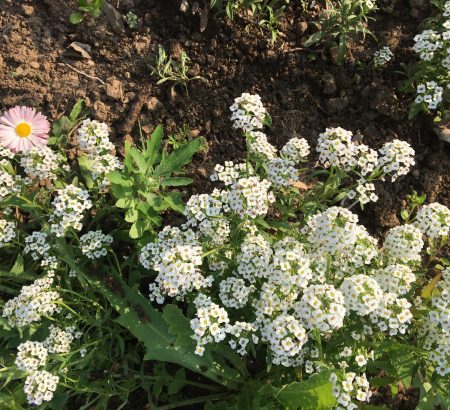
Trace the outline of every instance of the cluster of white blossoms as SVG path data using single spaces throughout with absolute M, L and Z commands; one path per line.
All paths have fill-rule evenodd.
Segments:
M 208 286 L 210 279 L 203 277 L 200 268 L 202 264 L 202 248 L 198 241 L 197 235 L 190 229 L 183 232 L 178 228 L 167 226 L 159 234 L 156 243 L 150 243 L 142 248 L 139 259 L 140 262 L 145 268 L 155 270 L 158 274 L 155 279 L 155 283 L 150 285 L 150 298 L 161 304 L 164 300 L 164 296 L 183 298 L 188 293 L 206 286 Z
M 98 259 L 102 257 L 107 255 L 107 249 L 109 245 L 113 242 L 113 238 L 111 235 L 107 235 L 103 234 L 101 230 L 95 231 L 90 231 L 80 237 L 80 248 L 82 253 L 90 259 Z
M 228 314 L 225 309 L 214 303 L 209 300 L 205 300 L 201 305 L 199 301 L 197 301 L 198 307 L 196 317 L 189 322 L 194 332 L 194 339 L 197 345 L 195 353 L 201 356 L 205 350 L 204 345 L 214 342 L 219 343 L 226 338 L 226 330 L 228 327 L 229 321 Z
M 241 178 L 231 185 L 230 190 L 222 192 L 222 201 L 226 207 L 225 211 L 230 209 L 242 217 L 247 216 L 251 218 L 256 218 L 259 216 L 265 216 L 269 210 L 269 206 L 275 201 L 275 197 L 272 191 L 270 191 L 271 185 L 269 181 L 264 179 L 262 180 L 257 176 L 253 176 L 246 178 Z
M 307 287 L 304 291 L 300 301 L 296 303 L 295 308 L 296 317 L 300 319 L 302 325 L 308 330 L 317 328 L 323 334 L 331 333 L 334 330 L 341 328 L 346 314 L 346 308 L 344 296 L 340 291 L 335 289 L 333 285 L 323 284 L 318 284 Z
M 356 410 L 359 406 L 351 400 L 356 400 L 360 402 L 369 402 L 372 393 L 370 390 L 370 386 L 365 374 L 358 376 L 354 372 L 349 372 L 344 375 L 343 380 L 340 380 L 338 376 L 334 373 L 331 374 L 330 379 L 332 386 L 332 394 L 337 400 L 339 405 L 338 409 Z
M 47 349 L 49 353 L 59 353 L 57 354 L 68 353 L 70 350 L 70 346 L 75 337 L 73 331 L 71 327 L 64 329 L 58 327 L 51 324 L 49 328 L 50 333 L 43 343 L 43 344 Z
M 114 144 L 110 141 L 108 127 L 106 123 L 102 123 L 95 120 L 85 119 L 78 130 L 77 140 L 80 147 L 84 152 L 88 154 L 88 159 L 91 163 L 91 169 L 92 177 L 98 184 L 101 189 L 109 185 L 109 181 L 106 179 L 106 175 L 111 172 L 123 168 L 123 165 L 119 159 L 110 153 L 115 149 Z
M 15 222 L 2 219 L 0 219 L 0 248 L 1 248 L 13 240 L 16 236 L 16 226 Z
M 268 342 L 269 348 L 273 356 L 272 363 L 282 365 L 286 367 L 295 366 L 298 362 L 303 345 L 307 342 L 308 338 L 306 330 L 294 316 L 290 315 L 280 315 L 261 329 L 261 337 L 262 341 Z
M 450 2 L 446 1 L 443 14 L 436 19 L 438 24 L 433 24 L 432 29 L 427 29 L 413 38 L 415 42 L 413 49 L 418 55 L 421 61 L 420 79 L 416 80 L 419 83 L 417 87 L 417 95 L 414 103 L 426 106 L 428 110 L 435 110 L 444 106 L 444 90 L 450 86 L 447 73 L 450 68 L 450 20 L 449 18 Z
M 214 182 L 219 181 L 223 182 L 225 186 L 229 186 L 236 182 L 239 178 L 247 176 L 247 170 L 249 173 L 253 173 L 253 169 L 251 166 L 249 167 L 244 163 L 235 164 L 231 161 L 225 161 L 224 165 L 218 164 L 215 167 L 215 172 L 210 176 L 210 180 Z
M 14 177 L 5 171 L 0 169 L 0 200 L 4 200 L 7 197 L 12 194 L 19 194 L 22 189 L 22 183 L 21 185 L 22 179 L 18 174 Z
M 28 403 L 32 405 L 41 405 L 45 401 L 50 401 L 53 397 L 54 392 L 56 389 L 59 381 L 59 377 L 52 374 L 44 370 L 38 370 L 28 375 L 25 381 L 24 390 L 26 394 Z
M 294 163 L 298 163 L 306 159 L 310 152 L 310 148 L 308 142 L 303 138 L 293 137 L 284 145 L 280 152 L 281 156 L 284 158 L 294 162 Z
M 429 81 L 423 84 L 419 84 L 416 89 L 417 95 L 414 101 L 417 104 L 426 103 L 428 110 L 433 110 L 437 108 L 439 104 L 443 101 L 443 96 L 444 88 L 436 83 L 435 81 Z
M 377 309 L 371 313 L 370 318 L 372 322 L 378 326 L 381 331 L 388 331 L 390 336 L 398 335 L 398 333 L 405 334 L 413 316 L 410 311 L 411 304 L 404 298 L 398 298 L 397 293 L 384 293 L 381 301 Z
M 19 370 L 24 371 L 31 372 L 36 370 L 41 367 L 45 366 L 48 354 L 48 351 L 45 346 L 42 342 L 31 341 L 27 341 L 20 344 L 17 348 L 17 353 L 15 363 Z
M 294 162 L 288 159 L 279 158 L 275 158 L 267 162 L 267 179 L 277 188 L 290 185 L 290 183 L 299 179 L 298 172 L 294 165 Z
M 61 157 L 47 146 L 35 146 L 21 156 L 20 163 L 21 165 L 28 176 L 33 179 L 44 180 L 54 180 L 58 177 L 57 172 L 64 165 Z
M 230 339 L 229 342 L 230 347 L 242 356 L 247 355 L 247 348 L 249 343 L 252 342 L 256 345 L 259 341 L 259 337 L 255 334 L 257 330 L 257 328 L 254 324 L 246 322 L 241 322 L 237 321 L 232 325 L 227 326 L 227 334 Z
M 261 99 L 259 95 L 252 95 L 248 93 L 243 93 L 240 97 L 236 98 L 230 108 L 231 113 L 232 111 L 231 119 L 233 122 L 233 127 L 236 128 L 241 129 L 246 132 L 263 128 L 264 119 L 268 113 L 262 103 Z
M 35 231 L 29 235 L 25 237 L 25 241 L 24 254 L 30 254 L 34 261 L 39 261 L 39 260 L 48 258 L 50 249 L 51 249 L 50 245 L 48 242 L 48 233 L 41 231 Z
M 389 47 L 385 46 L 378 50 L 374 53 L 373 62 L 374 66 L 377 67 L 382 67 L 386 65 L 392 58 L 394 55 L 392 51 L 391 51 Z
M 357 150 L 357 146 L 353 143 L 352 138 L 353 135 L 351 131 L 348 131 L 340 127 L 335 128 L 327 128 L 324 132 L 319 135 L 319 137 L 316 149 L 319 154 L 319 161 L 325 168 L 334 167 L 338 167 L 348 171 L 355 165 L 355 161 Z
M 49 273 L 47 276 L 35 280 L 32 285 L 23 286 L 18 296 L 7 301 L 4 306 L 2 316 L 6 318 L 10 326 L 23 327 L 31 324 L 34 322 L 40 321 L 42 316 L 51 316 L 60 311 L 58 304 L 61 300 L 59 293 L 55 291 L 50 290 L 53 283 L 53 275 Z
M 438 239 L 442 237 L 448 237 L 450 232 L 450 209 L 445 206 L 438 203 L 432 203 L 422 207 L 417 213 L 414 225 L 425 235 L 432 239 Z
M 260 158 L 264 160 L 268 160 L 276 158 L 277 153 L 277 149 L 273 145 L 268 142 L 266 134 L 259 131 L 253 131 L 249 133 L 249 152 Z
M 257 278 L 267 278 L 270 274 L 270 264 L 273 251 L 272 250 L 269 242 L 261 235 L 251 233 L 246 236 L 240 247 L 240 253 L 237 257 L 237 270 L 238 274 L 251 283 L 255 282 Z
M 407 225 L 409 224 L 395 227 L 389 230 L 384 242 L 384 249 L 388 257 L 395 261 L 409 262 L 410 261 L 420 261 L 421 257 L 420 253 L 424 245 L 421 231 L 413 225 Z
M 344 295 L 346 307 L 350 310 L 361 316 L 367 315 L 378 308 L 383 298 L 383 292 L 377 281 L 371 277 L 364 274 L 358 274 L 345 278 L 339 289 L 342 294 Z
M 48 221 L 52 222 L 50 227 L 52 233 L 58 237 L 62 237 L 68 229 L 72 228 L 79 231 L 82 229 L 82 220 L 86 211 L 92 208 L 92 204 L 88 192 L 80 188 L 73 185 L 68 185 L 63 189 L 58 189 L 57 194 L 58 194 L 52 202 L 53 210 Z
M 436 287 L 438 291 L 434 296 L 433 294 L 432 302 L 433 310 L 430 311 L 429 315 L 429 319 L 443 330 L 444 333 L 450 334 L 450 268 L 446 268 L 443 272 L 441 280 L 437 283 Z
M 14 158 L 15 157 L 15 153 L 10 150 L 11 149 L 5 148 L 1 143 L 0 146 L 0 164 L 1 166 L 5 166 L 10 163 L 9 160 Z
M 417 279 L 411 268 L 406 265 L 398 264 L 393 264 L 385 267 L 377 271 L 374 277 L 381 287 L 384 292 L 389 292 L 396 293 L 399 295 L 403 295 L 409 291 L 416 280 Z
M 219 295 L 220 299 L 225 306 L 230 308 L 234 308 L 238 309 L 243 307 L 247 304 L 250 294 L 255 287 L 253 285 L 249 286 L 246 286 L 246 283 L 243 279 L 235 277 L 230 277 L 220 282 L 219 287 Z

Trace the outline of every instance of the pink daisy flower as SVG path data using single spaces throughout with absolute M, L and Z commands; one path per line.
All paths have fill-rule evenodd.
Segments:
M 0 118 L 0 144 L 14 152 L 26 152 L 35 146 L 43 146 L 47 145 L 48 139 L 48 133 L 50 129 L 50 125 L 45 116 L 38 112 L 33 108 L 22 106 L 17 106 L 7 111 Z

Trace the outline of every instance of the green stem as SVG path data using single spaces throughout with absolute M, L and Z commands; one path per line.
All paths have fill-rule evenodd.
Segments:
M 201 403 L 208 401 L 211 401 L 223 399 L 231 396 L 233 394 L 228 392 L 226 393 L 221 393 L 204 396 L 177 402 L 177 403 L 170 404 L 159 407 L 154 410 L 167 410 L 174 409 L 185 406 Z

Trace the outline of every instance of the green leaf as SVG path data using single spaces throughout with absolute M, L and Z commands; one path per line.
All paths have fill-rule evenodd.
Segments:
M 136 239 L 142 236 L 145 229 L 145 225 L 142 220 L 138 219 L 132 225 L 130 229 L 129 234 L 132 239 Z
M 159 159 L 161 155 L 160 153 L 162 141 L 164 134 L 163 127 L 160 125 L 158 125 L 151 135 L 146 145 L 145 153 L 145 157 L 149 165 L 150 166 L 154 166 Z
M 115 321 L 124 327 L 144 345 L 147 350 L 143 360 L 155 360 L 177 364 L 200 374 L 222 385 L 235 388 L 242 379 L 238 373 L 232 369 L 215 364 L 209 356 L 197 356 L 192 349 L 192 338 L 188 345 L 176 343 L 178 336 L 183 342 L 187 342 L 192 330 L 188 334 L 178 335 L 179 330 L 187 331 L 185 319 L 183 320 L 177 312 L 170 307 L 166 319 L 176 321 L 170 325 L 170 329 L 162 313 L 154 309 L 146 298 L 141 295 L 138 290 L 128 287 L 124 281 L 118 277 L 119 284 L 122 291 L 123 297 L 118 296 L 100 282 L 96 282 L 96 285 L 119 315 Z M 178 332 L 174 335 L 170 332 Z
M 86 185 L 88 189 L 91 189 L 94 185 L 94 181 L 92 177 L 91 171 L 92 167 L 92 162 L 88 160 L 88 156 L 83 155 L 79 157 L 78 158 L 78 162 L 80 169 L 81 175 L 82 175 Z
M 74 122 L 75 123 L 82 113 L 84 108 L 84 101 L 83 99 L 79 99 L 75 105 L 73 107 L 70 113 L 69 118 L 73 125 Z
M 167 206 L 165 207 L 170 208 L 177 212 L 182 213 L 184 212 L 185 206 L 185 205 L 181 197 L 181 194 L 175 192 L 167 196 L 163 196 L 163 203 Z
M 160 183 L 160 185 L 164 187 L 173 186 L 183 186 L 191 184 L 194 181 L 190 178 L 182 177 L 168 177 L 163 179 Z
M 16 275 L 20 275 L 24 273 L 25 272 L 24 267 L 24 258 L 22 254 L 19 254 L 17 257 L 15 262 L 13 266 L 10 271 L 11 274 Z
M 147 165 L 146 161 L 141 153 L 137 148 L 134 147 L 130 148 L 129 153 L 132 157 L 139 170 L 142 174 L 146 174 L 148 167 L 148 163 Z
M 138 217 L 138 211 L 134 208 L 128 208 L 125 214 L 125 220 L 128 222 L 132 223 L 136 221 Z
M 324 410 L 329 409 L 336 405 L 336 400 L 332 394 L 332 385 L 328 378 L 332 372 L 328 370 L 324 370 L 318 374 L 313 375 L 305 381 L 292 383 L 280 389 L 268 384 L 258 391 L 266 396 L 272 396 L 283 405 L 287 408 L 291 409 L 314 410 Z
M 70 15 L 69 19 L 72 24 L 78 24 L 83 21 L 83 17 L 82 13 L 78 12 L 75 12 Z
M 321 31 L 319 31 L 310 36 L 305 42 L 304 45 L 305 47 L 309 47 L 314 44 L 315 44 L 322 40 L 323 34 Z
M 169 174 L 173 172 L 181 171 L 182 167 L 191 161 L 193 156 L 199 149 L 201 145 L 201 140 L 202 139 L 198 138 L 193 140 L 179 148 L 175 150 L 169 155 L 163 157 L 160 164 L 156 168 L 154 174 L 155 177 L 164 176 Z
M 128 179 L 119 172 L 115 171 L 114 171 L 107 174 L 106 177 L 111 183 L 119 185 L 126 188 L 127 187 L 132 187 L 133 184 L 131 179 L 128 178 Z

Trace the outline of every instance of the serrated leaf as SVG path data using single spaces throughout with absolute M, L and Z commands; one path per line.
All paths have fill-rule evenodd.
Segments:
M 145 156 L 146 160 L 150 166 L 154 166 L 159 160 L 161 156 L 160 152 L 161 148 L 162 141 L 164 134 L 163 127 L 160 125 L 158 125 L 153 132 L 150 137 L 147 143 L 145 151 Z
M 119 185 L 125 188 L 133 187 L 132 186 L 133 184 L 131 179 L 128 179 L 120 173 L 116 171 L 114 171 L 107 174 L 106 177 L 111 183 Z
M 199 149 L 201 145 L 201 140 L 202 139 L 198 138 L 193 140 L 179 148 L 175 150 L 169 155 L 163 156 L 159 165 L 155 169 L 154 176 L 157 177 L 168 175 L 172 173 L 181 171 L 183 166 L 189 163 L 192 159 L 194 155 Z

